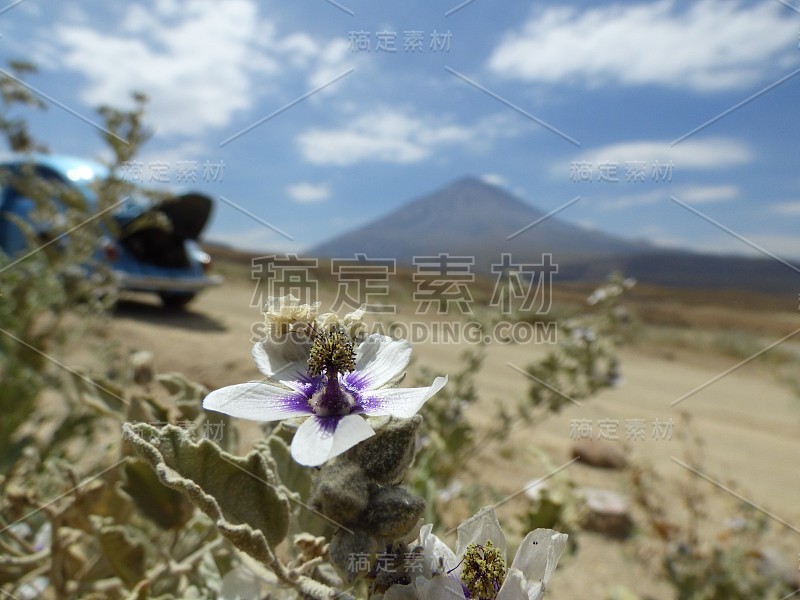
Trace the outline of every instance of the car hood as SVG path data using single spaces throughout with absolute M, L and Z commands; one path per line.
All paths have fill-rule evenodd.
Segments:
M 133 203 L 127 203 L 114 215 L 120 227 L 120 237 L 124 238 L 138 231 L 154 228 L 169 231 L 175 238 L 190 240 L 197 240 L 209 221 L 213 206 L 213 201 L 207 196 L 197 193 L 187 193 L 168 198 L 148 205 Z
M 196 240 L 204 229 L 211 215 L 213 203 L 211 199 L 204 195 L 193 193 L 188 193 L 168 199 L 157 205 L 156 209 L 166 215 L 172 223 L 174 234 L 179 238 Z

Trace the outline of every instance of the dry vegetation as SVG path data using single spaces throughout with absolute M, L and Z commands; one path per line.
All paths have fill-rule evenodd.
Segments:
M 624 384 L 576 406 L 570 406 L 534 429 L 520 425 L 505 439 L 493 440 L 469 462 L 462 481 L 494 486 L 501 498 L 549 471 L 533 448 L 545 449 L 553 465 L 563 464 L 569 457 L 571 422 L 576 419 L 657 419 L 675 421 L 672 440 L 622 442 L 634 463 L 650 464 L 661 478 L 655 493 L 681 516 L 681 493 L 693 479 L 711 507 L 700 534 L 714 540 L 735 512 L 735 499 L 679 467 L 671 458 L 684 459 L 690 446 L 681 440 L 691 434 L 680 413 L 691 415 L 692 431 L 703 440 L 706 474 L 735 488 L 744 497 L 791 524 L 800 522 L 796 477 L 800 401 L 786 383 L 797 373 L 797 341 L 792 338 L 672 407 L 670 403 L 715 378 L 755 352 L 800 327 L 797 299 L 741 292 L 710 292 L 637 286 L 629 303 L 639 322 L 638 334 L 621 352 Z M 102 336 L 79 340 L 71 357 L 98 366 L 98 352 L 111 350 L 120 356 L 135 350 L 152 350 L 158 371 L 179 371 L 212 389 L 258 376 L 249 356 L 251 326 L 260 320 L 258 309 L 249 306 L 254 286 L 249 276 L 249 255 L 216 251 L 217 271 L 228 277 L 225 286 L 202 295 L 186 313 L 165 313 L 147 297 L 123 299 L 112 319 L 101 326 Z M 590 533 L 580 533 L 578 554 L 563 560 L 551 587 L 552 598 L 604 598 L 615 585 L 624 585 L 648 598 L 674 598 L 670 587 L 654 573 L 655 566 L 640 559 L 649 552 L 637 535 L 627 544 Z M 476 380 L 481 403 L 471 408 L 470 416 L 478 426 L 490 417 L 494 403 L 526 392 L 528 382 L 507 367 L 507 363 L 524 363 L 542 354 L 544 348 L 489 344 L 484 365 Z M 631 492 L 629 472 L 599 471 L 577 463 L 563 474 L 575 483 Z M 437 372 L 451 372 L 459 365 L 460 346 L 419 344 L 414 348 L 417 364 L 433 365 Z M 563 284 L 554 289 L 554 309 L 568 314 L 580 307 L 592 284 Z M 800 546 L 800 535 L 773 519 L 766 539 L 791 562 Z M 392 283 L 391 298 L 399 300 L 398 318 L 413 317 L 411 273 L 402 270 Z M 525 509 L 526 497 L 521 494 L 498 510 L 501 519 L 512 521 Z M 335 288 L 322 262 L 319 277 L 323 305 L 332 299 Z M 256 426 L 243 422 L 242 449 L 260 434 Z M 473 288 L 477 301 L 490 294 L 491 282 L 481 281 Z M 643 527 L 644 515 L 635 511 L 634 521 Z M 453 513 L 453 524 L 465 515 Z

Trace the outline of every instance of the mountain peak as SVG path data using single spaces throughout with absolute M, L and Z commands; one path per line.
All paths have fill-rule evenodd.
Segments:
M 400 210 L 407 213 L 406 219 L 416 219 L 423 216 L 416 211 L 455 211 L 459 213 L 463 211 L 479 211 L 469 220 L 475 220 L 476 215 L 490 216 L 486 213 L 505 212 L 510 211 L 516 213 L 521 212 L 531 216 L 534 211 L 539 217 L 543 214 L 537 209 L 526 204 L 503 188 L 473 176 L 466 176 L 452 182 L 441 188 L 429 194 L 410 202 Z M 445 216 L 449 221 L 456 215 L 450 214 Z
M 483 193 L 499 194 L 505 196 L 513 196 L 510 192 L 500 185 L 490 183 L 481 178 L 473 176 L 465 176 L 451 182 L 433 194 L 449 191 L 468 194 Z
M 501 187 L 487 182 L 483 179 L 478 177 L 467 175 L 453 181 L 447 187 L 461 187 L 465 188 L 476 187 L 498 189 L 502 189 Z
M 364 253 L 371 257 L 395 258 L 399 262 L 409 264 L 414 256 L 444 253 L 475 257 L 476 269 L 487 270 L 489 265 L 499 260 L 502 253 L 513 252 L 514 258 L 521 260 L 541 260 L 542 253 L 551 253 L 557 257 L 596 256 L 627 253 L 642 249 L 640 245 L 597 232 L 590 232 L 555 218 L 547 219 L 519 236 L 512 235 L 520 229 L 541 219 L 546 213 L 526 203 L 503 188 L 472 176 L 466 176 L 458 179 L 435 191 L 411 201 L 380 219 L 311 249 L 311 255 L 333 257 L 351 257 L 356 253 Z

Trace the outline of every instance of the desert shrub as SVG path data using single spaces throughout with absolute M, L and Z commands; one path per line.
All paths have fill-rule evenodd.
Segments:
M 631 469 L 631 487 L 637 505 L 645 516 L 638 540 L 637 552 L 640 558 L 663 576 L 674 589 L 676 600 L 746 600 L 780 598 L 796 589 L 798 582 L 788 580 L 785 566 L 776 561 L 766 541 L 772 519 L 752 504 L 740 499 L 746 497 L 735 482 L 729 481 L 715 485 L 705 480 L 709 470 L 705 463 L 702 438 L 692 431 L 688 414 L 683 413 L 680 437 L 684 447 L 683 464 L 688 466 L 678 484 L 676 493 L 668 500 L 655 491 L 666 487 L 650 464 L 641 461 Z M 720 513 L 719 505 L 724 505 L 726 512 Z M 715 507 L 712 512 L 710 505 L 713 500 Z
M 483 509 L 461 525 L 460 534 L 472 541 L 452 553 L 431 529 L 445 522 L 450 494 L 479 506 L 492 498 L 492 491 L 456 486 L 467 465 L 520 422 L 534 424 L 562 406 L 535 385 L 528 395 L 501 403 L 487 424 L 472 424 L 466 410 L 479 400 L 475 381 L 486 352 L 481 345 L 467 353 L 446 387 L 431 364 L 419 371 L 421 388 L 437 395 L 422 405 L 421 417 L 402 407 L 367 420 L 347 414 L 375 434 L 346 448 L 338 441 L 322 459 L 299 423 L 290 420 L 265 428 L 265 436 L 244 456 L 237 456 L 236 428 L 230 415 L 201 409 L 232 392 L 208 390 L 180 374 L 158 373 L 141 355 L 129 360 L 108 354 L 103 374 L 66 368 L 54 357 L 77 319 L 101 315 L 107 304 L 102 270 L 91 262 L 99 236 L 114 225 L 92 217 L 90 207 L 30 172 L 17 182 L 36 203 L 40 222 L 55 224 L 44 243 L 39 232 L 29 228 L 30 252 L 22 258 L 0 256 L 0 314 L 2 365 L 0 448 L 5 462 L 0 487 L 5 502 L 0 510 L 0 591 L 18 598 L 233 598 L 243 594 L 316 598 L 380 597 L 393 589 L 422 596 L 433 585 L 492 596 L 508 581 L 526 591 L 526 597 L 539 598 L 566 544 L 566 536 L 540 526 L 539 515 L 529 515 L 531 550 L 520 551 L 519 563 L 503 562 L 491 548 L 506 545 L 493 511 Z M 599 310 L 559 320 L 561 343 L 527 371 L 584 398 L 615 382 L 619 366 L 613 351 L 626 318 L 617 301 L 628 282 L 613 280 L 595 296 Z M 336 416 L 347 396 L 335 391 L 338 374 L 354 370 L 349 354 L 365 342 L 394 348 L 395 341 L 362 339 L 348 334 L 361 317 L 321 315 L 285 301 L 273 307 L 271 324 L 305 335 L 298 348 L 318 386 L 325 380 L 325 394 L 313 398 L 308 419 Z M 101 108 L 114 161 L 110 177 L 96 190 L 100 213 L 132 189 L 116 176 L 117 166 L 132 159 L 148 134 L 142 122 L 145 99 L 137 95 L 133 111 Z M 275 361 L 289 351 L 284 341 L 270 336 L 260 344 Z M 17 142 L 31 145 L 20 122 L 9 126 Z M 41 414 L 38 408 L 43 396 L 63 409 Z M 560 518 L 547 523 L 566 528 L 570 522 L 566 501 Z M 283 386 L 287 381 L 270 372 L 267 385 Z M 52 199 L 59 198 L 63 206 L 56 219 Z M 522 570 L 506 573 L 514 563 Z

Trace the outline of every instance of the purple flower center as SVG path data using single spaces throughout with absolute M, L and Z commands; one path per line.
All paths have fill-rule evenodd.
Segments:
M 342 417 L 352 413 L 357 404 L 356 397 L 347 384 L 343 386 L 338 373 L 355 371 L 355 355 L 352 340 L 341 328 L 334 327 L 328 331 L 316 331 L 308 362 L 309 377 L 322 377 L 312 395 L 310 402 L 313 412 L 320 417 Z
M 351 414 L 357 403 L 354 395 L 341 386 L 337 372 L 325 375 L 324 384 L 319 386 L 312 396 L 311 403 L 313 410 L 315 414 L 322 417 L 333 416 L 343 416 Z

